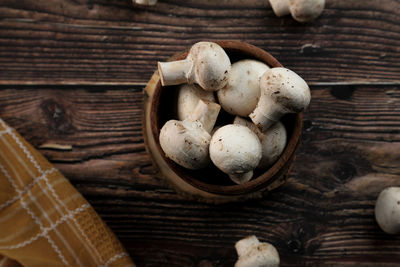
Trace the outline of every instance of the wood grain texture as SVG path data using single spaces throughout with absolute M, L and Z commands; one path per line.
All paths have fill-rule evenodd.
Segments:
M 80 86 L 42 87 L 1 87 L 0 94 L 0 116 L 37 147 L 45 143 L 53 143 L 72 146 L 72 150 L 38 149 L 60 169 L 89 201 L 126 246 L 134 261 L 140 266 L 232 266 L 236 259 L 234 243 L 241 238 L 254 233 L 262 240 L 270 242 L 276 246 L 281 256 L 282 266 L 343 266 L 356 264 L 362 266 L 396 266 L 400 260 L 400 237 L 383 234 L 374 220 L 373 208 L 378 193 L 385 187 L 400 184 L 400 90 L 395 86 L 312 86 L 312 102 L 305 115 L 303 140 L 292 172 L 286 184 L 262 200 L 217 206 L 188 201 L 164 185 L 163 180 L 156 176 L 149 157 L 145 151 L 141 132 L 142 100 L 142 88 L 138 86 L 113 86 L 91 87 Z
M 138 266 L 232 266 L 236 259 L 234 242 L 252 233 L 277 247 L 283 266 L 397 266 L 400 261 L 400 237 L 383 234 L 374 220 L 373 208 L 378 193 L 387 186 L 400 185 L 400 4 L 399 0 L 328 1 L 324 12 L 320 18 L 310 24 L 300 24 L 288 17 L 276 18 L 266 0 L 203 0 L 162 0 L 154 7 L 132 6 L 131 0 L 33 0 L 20 1 L 2 0 L 0 6 L 0 85 L 0 117 L 14 127 L 30 142 L 42 152 L 83 194 L 122 241 Z M 312 103 L 305 115 L 303 140 L 292 172 L 286 184 L 262 200 L 217 206 L 189 201 L 166 186 L 153 167 L 143 144 L 142 127 L 142 89 L 156 67 L 157 61 L 166 59 L 197 41 L 204 40 L 242 40 L 263 48 L 277 58 L 283 65 L 296 71 L 312 85 Z
M 238 0 L 204 0 L 200 2 L 195 0 L 162 0 L 154 7 L 132 6 L 131 0 L 46 0 L 24 1 L 2 0 L 0 8 L 0 84 L 115 84 L 142 85 L 149 79 L 159 60 L 163 60 L 201 40 L 242 40 L 263 48 L 274 56 L 285 66 L 297 72 L 312 84 L 335 83 L 357 84 L 365 83 L 400 84 L 400 4 L 399 0 L 327 1 L 326 9 L 318 20 L 308 24 L 299 24 L 288 16 L 283 18 L 276 18 L 267 1 L 261 0 L 242 1 Z

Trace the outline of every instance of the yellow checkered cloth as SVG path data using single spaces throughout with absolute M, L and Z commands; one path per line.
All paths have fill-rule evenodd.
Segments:
M 118 240 L 90 205 L 59 171 L 58 171 L 37 151 L 16 132 L 0 119 L 0 267 L 9 266 L 88 266 L 135 266 Z

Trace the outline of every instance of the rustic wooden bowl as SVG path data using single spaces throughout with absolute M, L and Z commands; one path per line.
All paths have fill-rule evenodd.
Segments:
M 267 192 L 283 184 L 292 166 L 295 156 L 295 152 L 300 142 L 302 130 L 302 114 L 289 114 L 280 119 L 286 128 L 288 135 L 287 145 L 280 158 L 267 170 L 255 170 L 253 179 L 241 185 L 234 184 L 229 177 L 214 166 L 199 170 L 189 170 L 178 165 L 166 157 L 159 144 L 159 132 L 164 123 L 171 119 L 177 119 L 176 110 L 177 86 L 162 87 L 157 70 L 145 87 L 143 127 L 146 149 L 151 155 L 162 176 L 179 192 L 189 197 L 208 202 L 219 203 L 238 201 L 254 198 L 261 197 Z M 278 67 L 282 66 L 273 56 L 261 49 L 249 44 L 238 41 L 216 41 L 225 50 L 233 63 L 241 59 L 255 59 L 263 62 L 272 67 Z M 221 111 L 216 124 L 225 124 L 232 123 L 233 116 Z M 173 56 L 170 60 L 177 60 L 186 58 L 188 50 Z

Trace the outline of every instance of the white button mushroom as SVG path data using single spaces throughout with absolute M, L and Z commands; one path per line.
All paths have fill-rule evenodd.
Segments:
M 146 5 L 155 5 L 157 2 L 157 0 L 133 0 L 131 1 L 135 4 Z
M 292 17 L 296 20 L 300 22 L 305 22 L 313 20 L 319 16 L 322 12 L 324 8 L 325 4 L 325 0 L 269 0 L 272 8 L 276 16 L 280 17 L 291 13 Z
M 239 257 L 238 261 L 235 263 L 235 267 L 278 267 L 280 263 L 279 255 L 275 247 L 270 244 L 265 242 L 261 242 L 253 235 L 238 241 L 235 245 L 236 250 Z
M 197 85 L 193 84 L 184 84 L 180 86 L 178 93 L 177 107 L 178 119 L 180 120 L 184 120 L 188 118 L 195 108 L 197 104 L 200 99 L 207 102 L 215 102 L 215 98 L 212 91 L 206 91 Z
M 385 189 L 380 193 L 375 206 L 375 217 L 377 222 L 383 231 L 390 234 L 400 234 L 400 187 L 390 187 Z
M 290 2 L 290 12 L 293 18 L 298 21 L 301 22 L 307 22 L 316 19 L 322 12 L 324 8 L 325 4 L 325 0 L 289 0 Z
M 241 60 L 233 64 L 228 76 L 228 82 L 226 86 L 218 91 L 218 100 L 223 109 L 229 113 L 245 117 L 249 115 L 255 108 L 260 96 L 259 81 L 260 77 L 269 67 L 265 64 L 259 61 L 246 59 L 247 60 Z
M 300 112 L 308 106 L 310 102 L 311 96 L 310 90 L 306 82 L 298 75 L 294 72 L 288 69 L 279 67 L 267 70 L 260 78 L 260 85 L 261 95 L 256 107 L 252 113 L 249 116 L 255 125 L 263 132 L 280 119 L 285 113 L 296 113 Z
M 251 122 L 247 120 L 237 116 L 234 120 L 234 124 L 239 124 L 247 127 L 255 133 L 259 138 L 261 143 L 262 149 L 262 157 L 259 164 L 256 168 L 264 169 L 271 166 L 281 155 L 286 145 L 287 139 L 287 133 L 285 128 L 283 124 L 279 121 L 273 125 L 269 128 L 263 133 Z
M 290 14 L 289 1 L 290 0 L 269 0 L 272 9 L 276 16 L 281 17 Z
M 250 180 L 253 175 L 253 171 L 257 166 L 261 158 L 261 144 L 256 134 L 255 134 L 247 127 L 240 125 L 229 124 L 222 127 L 217 130 L 212 137 L 209 148 L 211 160 L 220 170 L 229 175 L 232 181 L 238 184 L 244 183 Z
M 161 147 L 163 150 L 166 156 L 178 164 L 189 169 L 200 169 L 205 167 L 210 163 L 209 152 L 209 146 L 211 137 L 209 133 L 212 129 L 216 121 L 220 109 L 220 105 L 213 103 L 207 103 L 201 100 L 200 99 L 194 111 L 188 119 L 183 121 L 173 120 L 167 121 L 161 130 L 159 138 Z
M 226 85 L 228 76 L 231 66 L 230 59 L 223 49 L 218 44 L 211 42 L 198 42 L 192 46 L 186 59 L 172 62 L 158 62 L 158 68 L 162 85 L 175 85 L 185 83 L 198 83 L 205 91 L 215 91 L 220 89 Z

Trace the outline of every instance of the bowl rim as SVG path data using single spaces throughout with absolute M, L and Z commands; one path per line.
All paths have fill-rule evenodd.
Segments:
M 157 113 L 158 115 L 158 104 L 162 90 L 161 81 L 159 77 L 156 82 L 153 96 L 151 100 L 150 109 L 150 123 L 151 133 L 159 153 L 170 169 L 184 182 L 188 183 L 196 188 L 206 192 L 221 195 L 241 195 L 256 192 L 265 188 L 285 174 L 289 172 L 295 158 L 295 153 L 300 143 L 302 132 L 302 125 L 303 113 L 301 112 L 295 115 L 293 131 L 282 154 L 276 162 L 267 170 L 260 175 L 243 184 L 227 185 L 216 185 L 203 182 L 186 174 L 183 168 L 165 156 L 159 142 L 159 131 Z M 283 67 L 281 63 L 270 54 L 263 49 L 247 43 L 239 41 L 213 41 L 221 46 L 225 50 L 229 50 L 228 54 L 236 52 L 250 57 L 265 63 L 271 67 Z M 167 60 L 169 61 L 178 60 L 186 58 L 190 48 L 182 52 L 179 52 Z

